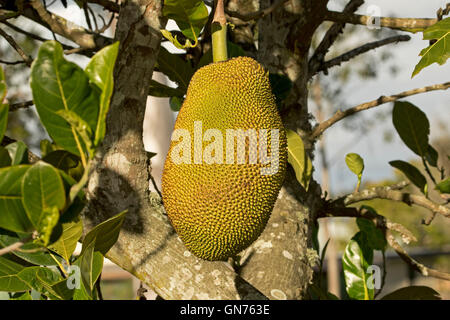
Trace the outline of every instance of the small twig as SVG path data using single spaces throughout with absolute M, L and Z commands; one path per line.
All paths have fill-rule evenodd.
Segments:
M 26 63 L 26 62 L 22 60 L 14 61 L 8 61 L 0 60 L 1 65 L 2 64 L 9 65 L 13 65 L 22 64 Z
M 391 29 L 407 31 L 412 32 L 421 31 L 429 27 L 437 22 L 437 19 L 433 18 L 400 18 L 384 17 L 380 17 L 380 27 L 386 27 Z M 340 22 L 361 25 L 366 25 L 372 20 L 373 16 L 355 14 L 351 13 L 351 14 L 340 12 L 331 11 L 327 11 L 325 14 L 324 19 L 328 21 Z
M 7 41 L 16 51 L 21 57 L 26 64 L 26 65 L 30 67 L 32 63 L 33 59 L 29 57 L 17 43 L 17 42 L 2 29 L 0 29 L 0 35 L 4 37 Z
M 120 4 L 117 3 L 117 2 L 106 0 L 87 0 L 87 2 L 97 4 L 101 6 L 105 9 L 112 12 L 117 13 L 120 11 Z
M 243 21 L 246 21 L 257 20 L 263 17 L 268 15 L 289 0 L 279 0 L 274 2 L 271 6 L 263 10 L 259 10 L 259 11 L 247 14 L 240 14 L 239 12 L 235 11 L 225 10 L 225 13 L 232 17 L 237 18 Z
M 25 244 L 29 241 L 33 239 L 33 235 L 31 235 L 26 238 L 22 240 L 10 245 L 0 249 L 0 256 L 18 250 Z
M 450 281 L 450 274 L 446 273 L 433 269 L 427 267 L 410 257 L 407 253 L 395 239 L 395 238 L 390 231 L 386 231 L 386 238 L 390 246 L 394 249 L 401 259 L 414 269 L 424 276 L 428 276 L 449 281 Z
M 311 78 L 317 71 L 321 64 L 322 64 L 329 49 L 336 40 L 339 35 L 343 30 L 345 26 L 345 23 L 339 22 L 335 22 L 327 31 L 325 35 L 317 47 L 312 57 L 310 58 L 308 66 L 308 77 Z M 345 13 L 352 13 L 356 11 L 364 2 L 364 0 L 351 0 L 345 7 L 343 11 Z
M 423 196 L 411 194 L 404 192 L 393 190 L 389 187 L 375 187 L 373 188 L 364 190 L 359 192 L 353 193 L 343 197 L 343 204 L 347 206 L 348 205 L 368 200 L 377 199 L 383 199 L 397 201 L 402 202 L 408 205 L 415 205 L 420 206 L 429 210 L 434 213 L 440 214 L 445 217 L 450 218 L 450 208 L 443 205 L 437 204 Z
M 31 99 L 30 101 L 27 101 L 18 103 L 10 104 L 9 106 L 9 110 L 10 112 L 17 111 L 17 110 L 27 108 L 34 105 L 34 103 Z
M 398 35 L 390 37 L 381 40 L 368 43 L 347 52 L 337 57 L 322 63 L 315 72 L 323 71 L 326 75 L 328 69 L 334 66 L 339 66 L 342 62 L 346 62 L 357 56 L 367 52 L 374 49 L 393 43 L 397 43 L 401 41 L 408 41 L 412 38 L 408 35 Z
M 395 101 L 405 97 L 414 95 L 426 92 L 438 90 L 447 90 L 450 86 L 450 82 L 445 82 L 447 83 L 438 84 L 406 91 L 394 95 L 388 96 L 380 96 L 378 99 L 358 105 L 344 111 L 338 110 L 332 117 L 317 125 L 313 131 L 310 136 L 311 139 L 315 139 L 320 136 L 323 132 L 337 122 L 347 117 L 359 112 L 369 109 L 373 108 L 386 103 Z

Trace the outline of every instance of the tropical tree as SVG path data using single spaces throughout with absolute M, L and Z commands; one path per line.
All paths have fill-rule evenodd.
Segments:
M 436 215 L 450 216 L 448 204 L 449 180 L 439 163 L 444 154 L 438 154 L 429 142 L 430 126 L 425 113 L 404 99 L 410 96 L 449 88 L 449 82 L 389 94 L 333 114 L 330 118 L 317 122 L 308 108 L 309 81 L 318 75 L 372 49 L 410 39 L 403 33 L 420 32 L 431 44 L 420 52 L 421 58 L 412 75 L 435 62 L 444 64 L 449 55 L 448 39 L 450 27 L 449 6 L 438 11 L 437 18 L 393 18 L 354 14 L 364 0 L 350 0 L 340 12 L 327 9 L 328 0 L 248 0 L 219 1 L 183 0 L 127 0 L 75 0 L 86 17 L 88 29 L 52 12 L 51 6 L 58 2 L 66 7 L 68 1 L 0 1 L 0 34 L 20 56 L 19 64 L 29 66 L 32 100 L 8 104 L 5 79 L 1 76 L 0 137 L 3 146 L 0 151 L 0 291 L 11 292 L 11 298 L 92 299 L 102 298 L 98 287 L 104 256 L 134 275 L 165 299 L 274 299 L 335 298 L 312 282 L 315 266 L 321 265 L 326 249 L 320 252 L 317 239 L 318 219 L 325 217 L 355 217 L 360 230 L 347 245 L 342 261 L 348 294 L 352 299 L 373 299 L 376 294 L 372 265 L 373 251 L 392 247 L 407 264 L 423 275 L 450 281 L 450 274 L 427 267 L 410 257 L 398 240 L 411 241 L 416 237 L 406 228 L 382 216 L 369 206 L 356 204 L 371 199 L 387 199 L 425 208 L 430 211 L 429 225 Z M 148 95 L 171 98 L 171 108 L 179 111 L 191 77 L 198 68 L 213 61 L 240 55 L 254 56 L 269 72 L 272 88 L 288 135 L 289 169 L 266 229 L 254 244 L 228 263 L 204 261 L 189 253 L 174 231 L 166 215 L 160 193 L 148 191 L 152 177 L 151 154 L 144 150 L 142 125 Z M 406 181 L 393 185 L 360 190 L 364 161 L 358 154 L 346 154 L 345 161 L 357 180 L 354 193 L 331 199 L 312 178 L 314 152 L 317 143 L 331 126 L 352 115 L 394 102 L 393 123 L 403 142 L 416 154 L 430 181 L 414 166 L 400 159 L 389 162 L 406 176 Z M 35 104 L 41 122 L 53 141 L 42 140 L 40 157 L 29 151 L 24 143 L 4 136 L 9 112 Z M 327 53 L 347 24 L 370 26 L 374 24 L 402 33 L 369 43 L 328 60 Z M 43 43 L 36 56 L 30 56 L 3 26 Z M 54 40 L 44 38 L 13 23 L 18 18 L 31 20 L 49 30 Z M 151 79 L 154 69 L 161 72 L 178 85 L 174 89 Z M 84 70 L 63 56 L 70 53 L 91 58 Z M 399 294 L 431 297 L 435 293 L 429 289 L 403 289 Z M 320 42 L 313 46 L 314 35 L 327 22 L 329 26 Z M 176 55 L 161 46 L 161 41 L 168 41 L 184 52 Z M 168 19 L 175 20 L 178 31 L 165 31 Z M 415 185 L 422 194 L 411 194 L 404 188 L 408 185 Z M 72 255 L 79 240 L 83 247 L 80 256 Z M 115 25 L 114 38 L 108 37 L 106 32 L 111 25 Z M 92 6 L 105 10 L 103 15 L 95 15 Z

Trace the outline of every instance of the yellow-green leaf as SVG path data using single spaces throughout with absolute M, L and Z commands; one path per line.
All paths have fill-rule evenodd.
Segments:
M 303 142 L 301 138 L 297 133 L 293 131 L 288 129 L 286 132 L 288 148 L 288 161 L 292 166 L 295 172 L 298 181 L 307 191 L 312 173 L 312 163 L 310 159 L 306 153 Z

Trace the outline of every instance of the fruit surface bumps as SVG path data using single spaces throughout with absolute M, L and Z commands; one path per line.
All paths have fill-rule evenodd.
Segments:
M 221 62 L 213 63 L 199 69 L 191 79 L 185 100 L 178 115 L 174 129 L 187 129 L 191 136 L 191 163 L 176 164 L 170 155 L 175 145 L 182 141 L 172 141 L 165 163 L 162 180 L 162 189 L 163 201 L 169 218 L 175 230 L 187 248 L 198 257 L 208 260 L 224 260 L 248 247 L 262 233 L 272 211 L 285 175 L 287 156 L 285 131 L 274 100 L 267 73 L 259 63 L 248 57 L 240 57 Z M 256 164 L 248 163 L 249 141 L 246 139 L 246 164 L 226 164 L 226 129 L 256 129 L 268 129 L 267 148 L 269 156 L 271 151 L 270 129 L 279 129 L 279 146 L 278 169 L 276 173 L 271 175 L 262 175 L 260 169 L 271 164 L 262 164 L 259 157 Z M 194 145 L 194 121 L 201 121 L 203 135 L 207 129 L 219 129 L 223 136 L 223 163 L 206 164 L 203 160 L 200 165 L 194 163 Z M 212 138 L 210 142 L 203 140 L 202 149 L 211 144 Z M 237 148 L 235 144 L 235 155 Z

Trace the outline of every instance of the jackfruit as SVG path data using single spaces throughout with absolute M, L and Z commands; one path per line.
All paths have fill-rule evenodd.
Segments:
M 225 260 L 251 245 L 263 231 L 272 211 L 285 176 L 287 157 L 286 134 L 271 90 L 268 74 L 258 62 L 248 57 L 238 57 L 229 60 L 210 64 L 199 69 L 193 76 L 188 87 L 187 94 L 176 120 L 171 143 L 164 167 L 162 181 L 162 197 L 167 214 L 175 230 L 187 248 L 196 256 L 206 260 Z

